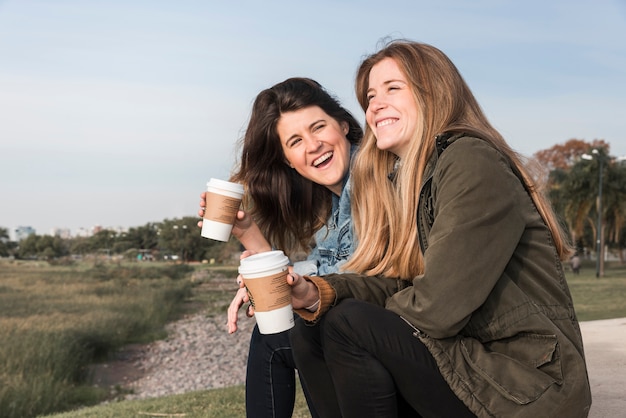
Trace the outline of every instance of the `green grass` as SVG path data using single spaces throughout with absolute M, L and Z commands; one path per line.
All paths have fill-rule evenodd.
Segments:
M 77 409 L 77 405 L 91 405 L 103 396 L 91 387 L 78 385 L 72 368 L 66 365 L 81 359 L 81 350 L 74 351 L 72 341 L 84 341 L 85 335 L 98 344 L 106 346 L 124 344 L 131 336 L 119 337 L 106 331 L 119 326 L 118 311 L 125 311 L 132 316 L 151 317 L 155 305 L 163 303 L 163 298 L 171 301 L 167 318 L 161 316 L 154 323 L 146 324 L 142 321 L 130 327 L 144 330 L 144 338 L 155 338 L 162 329 L 162 322 L 181 313 L 207 309 L 209 315 L 225 312 L 234 290 L 235 268 L 197 266 L 191 276 L 186 272 L 184 278 L 168 279 L 162 277 L 144 265 L 145 272 L 130 268 L 96 267 L 91 266 L 55 267 L 40 264 L 20 267 L 19 275 L 7 273 L 6 265 L 0 265 L 0 337 L 4 343 L 0 347 L 0 362 L 7 357 L 16 357 L 7 370 L 22 371 L 24 376 L 32 372 L 39 377 L 28 381 L 29 385 L 19 385 L 20 374 L 7 374 L 4 363 L 0 369 L 0 409 L 6 417 L 45 416 L 59 418 L 156 417 L 245 417 L 244 387 L 240 386 L 187 393 L 148 400 L 118 401 Z M 595 278 L 595 265 L 589 262 L 584 264 L 580 275 L 566 272 L 578 316 L 581 321 L 626 317 L 626 266 L 607 264 L 604 278 Z M 9 387 L 21 387 L 24 392 L 12 400 L 26 409 L 30 403 L 47 399 L 49 411 L 74 408 L 73 411 L 51 415 L 35 414 L 7 415 L 2 400 L 6 393 L 7 381 Z M 294 417 L 310 417 L 299 385 Z M 167 283 L 183 282 L 189 291 L 184 298 L 173 297 Z M 24 342 L 8 351 L 6 341 L 21 339 L 20 334 L 28 334 Z M 61 332 L 64 323 L 73 324 L 73 332 L 68 334 Z M 51 361 L 65 364 L 60 371 L 47 366 Z M 163 296 L 149 296 L 153 291 Z
M 585 321 L 605 319 L 626 317 L 626 266 L 615 263 L 606 263 L 604 277 L 596 278 L 596 271 L 594 262 L 586 262 L 583 266 L 580 275 L 575 275 L 571 272 L 565 272 L 569 285 L 579 321 Z
M 47 416 L 50 418 L 114 418 L 137 417 L 169 417 L 173 418 L 179 416 L 187 418 L 222 418 L 245 417 L 244 386 L 236 386 L 227 388 L 193 392 L 180 395 L 175 395 L 146 400 L 126 401 Z M 311 416 L 299 387 L 293 415 L 294 418 L 307 418 Z
M 150 268 L 139 268 L 134 265 L 94 265 L 52 266 L 45 263 L 2 262 L 0 266 L 0 381 L 0 413 L 3 418 L 25 418 L 84 405 L 98 404 L 109 396 L 109 391 L 90 385 L 89 365 L 126 344 L 147 342 L 165 336 L 164 325 L 176 315 L 191 290 L 191 282 L 183 278 L 190 273 L 189 267 L 166 265 Z

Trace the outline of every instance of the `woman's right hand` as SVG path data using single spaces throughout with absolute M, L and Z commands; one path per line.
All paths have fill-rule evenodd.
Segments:
M 237 292 L 228 309 L 228 323 L 227 321 L 229 335 L 237 331 L 238 312 L 242 305 L 249 302 L 249 296 L 247 290 L 244 285 L 240 274 L 236 280 L 240 287 Z M 253 308 L 250 304 L 246 310 L 246 315 L 251 318 L 254 314 Z
M 228 315 L 227 326 L 228 324 L 228 332 L 231 334 L 237 331 L 238 311 L 244 303 L 250 302 L 249 295 L 245 286 L 242 275 L 238 275 L 237 282 L 239 288 L 227 311 Z M 243 259 L 257 253 L 254 251 L 246 250 L 240 255 L 240 259 Z M 246 308 L 246 315 L 250 317 L 254 316 L 254 310 L 251 304 Z
M 232 229 L 232 233 L 246 249 L 252 250 L 258 252 L 270 251 L 272 248 L 268 241 L 267 241 L 256 223 L 248 213 L 242 210 L 238 210 Z M 203 219 L 205 214 L 206 202 L 206 192 L 201 192 L 200 199 L 198 214 L 202 219 L 198 221 L 197 226 L 201 228 L 203 223 Z
M 199 203 L 200 208 L 198 211 L 198 215 L 199 215 L 201 219 L 197 224 L 198 227 L 202 228 L 203 221 L 206 205 L 206 192 L 202 192 L 200 196 L 201 197 L 200 204 Z

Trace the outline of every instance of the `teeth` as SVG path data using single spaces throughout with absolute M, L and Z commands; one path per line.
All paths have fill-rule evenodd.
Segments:
M 313 165 L 317 167 L 318 166 L 327 160 L 332 157 L 333 153 L 334 152 L 330 151 L 321 156 L 313 162 Z
M 378 127 L 382 127 L 396 122 L 396 120 L 394 119 L 386 119 L 378 123 L 377 124 L 376 126 Z

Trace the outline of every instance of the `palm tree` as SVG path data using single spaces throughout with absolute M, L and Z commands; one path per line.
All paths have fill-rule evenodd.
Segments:
M 564 216 L 572 236 L 573 242 L 578 242 L 583 238 L 584 228 L 586 225 L 590 226 L 595 237 L 597 237 L 596 225 L 594 221 L 597 212 L 594 212 L 596 199 L 598 195 L 598 182 L 591 179 L 596 179 L 598 175 L 594 176 L 591 172 L 591 168 L 589 164 L 577 163 L 563 176 L 561 177 L 560 192 Z
M 619 244 L 620 240 L 619 234 L 626 222 L 626 166 L 618 164 L 602 149 L 598 149 L 597 156 L 590 161 L 580 160 L 569 169 L 566 175 L 554 176 L 555 180 L 563 182 L 559 184 L 559 197 L 561 204 L 564 208 L 564 215 L 574 239 L 582 236 L 586 225 L 591 228 L 596 242 L 600 241 L 600 254 L 596 255 L 603 264 L 604 242 Z M 599 171 L 602 167 L 602 202 L 599 201 L 600 192 Z M 601 219 L 602 230 L 598 231 L 598 224 L 595 219 Z M 598 211 L 600 206 L 602 211 L 598 218 Z M 602 274 L 603 267 L 601 263 L 600 274 Z
M 624 263 L 620 234 L 626 224 L 626 166 L 612 161 L 608 165 L 606 172 L 606 179 L 603 185 L 603 210 L 606 238 L 607 242 L 618 245 L 620 262 Z

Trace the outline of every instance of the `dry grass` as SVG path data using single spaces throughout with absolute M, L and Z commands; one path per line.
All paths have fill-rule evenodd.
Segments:
M 0 369 L 0 410 L 5 418 L 19 417 L 26 418 L 79 405 L 99 403 L 109 394 L 89 384 L 88 365 L 95 360 L 126 344 L 151 340 L 163 335 L 163 327 L 190 291 L 190 281 L 183 279 L 183 270 L 151 269 L 97 264 L 91 266 L 79 265 L 67 267 L 50 266 L 45 263 L 2 262 L 0 266 Z

